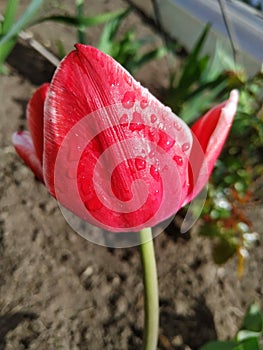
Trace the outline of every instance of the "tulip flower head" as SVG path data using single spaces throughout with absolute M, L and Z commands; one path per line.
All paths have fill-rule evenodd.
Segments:
M 36 91 L 29 102 L 27 110 L 28 131 L 19 132 L 13 135 L 13 143 L 18 153 L 55 198 L 64 206 L 81 218 L 90 223 L 107 230 L 117 232 L 131 232 L 154 226 L 172 216 L 184 205 L 192 200 L 206 184 L 227 137 L 237 108 L 238 96 L 236 91 L 231 92 L 229 100 L 215 107 L 197 121 L 191 129 L 177 116 L 153 96 L 147 89 L 143 87 L 120 65 L 112 58 L 93 47 L 77 44 L 76 49 L 67 55 L 59 65 L 50 84 L 44 84 Z

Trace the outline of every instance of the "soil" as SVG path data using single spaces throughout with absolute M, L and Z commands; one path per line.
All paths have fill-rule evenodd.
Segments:
M 0 350 L 56 350 L 140 349 L 142 345 L 143 311 L 143 289 L 139 251 L 139 247 L 116 249 L 106 248 L 87 241 L 72 230 L 65 221 L 56 202 L 15 153 L 10 141 L 13 131 L 26 127 L 25 118 L 26 103 L 37 86 L 51 78 L 54 68 L 32 49 L 19 43 L 8 60 L 10 75 L 0 77 L 1 153 L 0 191 L 1 196 L 0 232 Z M 196 229 L 184 235 L 177 233 L 175 225 L 154 239 L 159 279 L 160 309 L 160 323 L 159 350 L 196 350 L 207 341 L 218 338 L 223 339 L 233 337 L 242 320 L 242 316 L 249 305 L 255 301 L 262 303 L 263 287 L 262 223 L 263 208 L 255 205 L 249 214 L 260 237 L 259 243 L 250 253 L 250 258 L 246 261 L 243 279 L 237 279 L 237 262 L 235 257 L 220 267 L 214 264 L 211 253 L 212 242 L 199 236 Z M 35 37 L 55 50 L 53 46 L 57 36 L 69 45 L 74 39 L 71 28 L 60 26 L 45 25 L 33 27 Z M 155 62 L 140 70 L 137 78 L 152 91 L 157 93 L 160 85 L 166 85 L 167 72 L 159 62 Z M 94 1 L 90 13 L 97 13 L 126 6 L 124 2 Z M 153 34 L 134 13 L 125 25 L 133 25 Z M 64 1 L 65 6 L 73 4 L 69 1 Z M 99 29 L 95 28 L 94 39 Z

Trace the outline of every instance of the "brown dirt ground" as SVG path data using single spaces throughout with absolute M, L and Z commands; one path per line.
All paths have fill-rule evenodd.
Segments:
M 143 288 L 138 247 L 122 249 L 110 249 L 90 243 L 72 231 L 61 214 L 56 202 L 17 156 L 10 142 L 12 133 L 25 125 L 25 109 L 27 101 L 36 87 L 51 77 L 53 69 L 37 54 L 23 45 L 18 45 L 9 59 L 10 76 L 0 76 L 0 103 L 1 126 L 0 148 L 1 156 L 0 189 L 1 197 L 0 232 L 0 349 L 7 350 L 56 350 L 140 349 L 142 344 L 143 308 Z M 211 257 L 211 242 L 198 236 L 196 232 L 185 235 L 161 233 L 155 240 L 159 279 L 160 299 L 160 327 L 159 350 L 194 350 L 207 341 L 218 337 L 226 339 L 234 335 L 249 304 L 254 301 L 262 303 L 263 285 L 262 225 L 261 220 L 263 212 L 262 207 L 255 207 L 250 214 L 255 223 L 255 228 L 260 234 L 260 242 L 251 252 L 245 267 L 245 275 L 240 281 L 237 277 L 237 263 L 234 258 L 220 268 L 214 264 Z M 58 36 L 71 47 L 74 39 L 71 29 L 61 26 L 53 27 L 49 24 L 35 27 L 33 31 L 38 39 L 54 48 L 54 42 Z M 165 72 L 159 69 L 160 64 L 156 62 L 140 70 L 138 77 L 152 91 L 158 91 L 160 81 L 165 85 Z M 93 1 L 89 13 L 98 13 L 110 8 L 124 6 L 123 2 Z M 135 15 L 130 17 L 128 25 L 134 25 L 152 34 Z M 66 7 L 71 1 L 65 1 Z

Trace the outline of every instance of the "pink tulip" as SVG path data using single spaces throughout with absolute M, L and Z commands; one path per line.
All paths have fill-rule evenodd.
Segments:
M 191 129 L 181 120 L 137 82 L 133 78 L 126 70 L 110 57 L 95 48 L 78 44 L 75 49 L 60 64 L 54 75 L 51 84 L 44 84 L 35 92 L 28 104 L 27 117 L 29 131 L 19 132 L 13 135 L 13 143 L 20 156 L 40 180 L 44 182 L 50 193 L 63 205 L 80 217 L 95 225 L 111 231 L 138 231 L 145 227 L 151 227 L 172 216 L 185 204 L 192 200 L 201 190 L 206 183 L 223 146 L 232 124 L 238 101 L 238 91 L 232 91 L 228 100 L 212 109 L 195 123 Z

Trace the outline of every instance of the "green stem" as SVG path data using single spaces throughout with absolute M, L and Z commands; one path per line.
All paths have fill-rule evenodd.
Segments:
M 158 338 L 159 316 L 158 284 L 157 272 L 156 265 L 154 249 L 151 228 L 147 228 L 140 231 L 141 246 L 140 244 L 141 259 L 143 272 L 144 290 L 144 307 L 145 311 L 144 330 L 143 346 L 143 350 L 156 350 L 157 346 Z
M 85 30 L 85 26 L 84 26 L 80 24 L 77 27 L 78 42 L 82 44 L 86 44 Z M 84 17 L 84 0 L 76 0 L 77 14 L 77 16 L 78 20 L 79 20 Z

